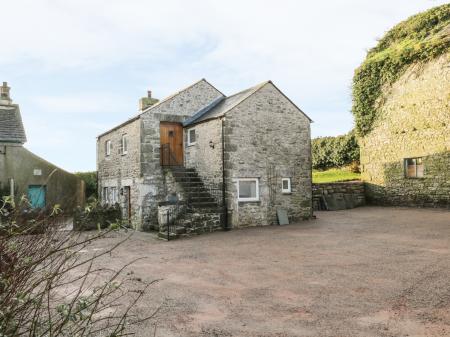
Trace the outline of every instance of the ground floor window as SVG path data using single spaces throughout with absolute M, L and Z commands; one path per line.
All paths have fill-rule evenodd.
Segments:
M 291 193 L 291 178 L 282 178 L 282 193 Z
M 108 204 L 108 188 L 106 187 L 104 187 L 102 193 L 102 198 L 103 204 Z
M 117 187 L 104 187 L 103 189 L 102 196 L 103 204 L 112 205 L 118 202 L 119 200 L 117 199 L 119 199 Z
M 405 177 L 412 178 L 420 178 L 424 176 L 424 168 L 423 161 L 421 157 L 416 157 L 418 158 L 408 158 L 404 159 L 404 163 Z
M 112 187 L 111 190 L 111 203 L 114 204 L 118 202 L 118 198 L 117 189 L 116 187 Z
M 238 201 L 259 201 L 259 180 L 256 178 L 239 178 L 241 179 L 237 179 Z

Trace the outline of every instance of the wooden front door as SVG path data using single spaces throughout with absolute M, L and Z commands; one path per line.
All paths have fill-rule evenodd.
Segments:
M 165 122 L 161 122 L 160 125 L 160 162 L 162 166 L 179 166 L 183 165 L 183 128 L 181 124 L 177 123 Z

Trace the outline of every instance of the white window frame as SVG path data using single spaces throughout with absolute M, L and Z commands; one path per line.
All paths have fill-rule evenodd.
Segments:
M 109 188 L 107 187 L 103 187 L 103 204 L 108 205 L 109 203 Z
M 112 145 L 111 140 L 107 140 L 105 143 L 105 154 L 106 156 L 110 156 L 111 154 L 111 147 L 112 149 L 111 145 L 111 143 Z
M 128 139 L 127 134 L 123 134 L 121 140 L 121 153 L 122 155 L 126 155 L 128 152 Z
M 238 178 L 237 180 L 236 178 L 237 190 L 237 198 L 239 202 L 247 202 L 260 201 L 259 186 L 259 179 L 257 178 Z M 239 192 L 240 188 L 239 183 L 242 181 L 252 181 L 256 182 L 256 196 L 253 198 L 242 198 L 239 196 Z
M 292 192 L 291 185 L 291 178 L 282 178 L 281 187 L 282 189 L 282 193 L 287 194 L 291 193 Z M 283 184 L 286 180 L 288 183 L 288 188 L 286 189 L 284 189 L 284 184 Z
M 197 140 L 197 136 L 196 129 L 194 128 L 192 128 L 187 130 L 187 144 L 188 146 L 195 145 Z M 193 131 L 195 135 L 195 139 L 192 143 L 191 138 L 191 131 Z
M 111 203 L 113 204 L 117 203 L 117 189 L 118 188 L 114 187 L 109 188 L 111 189 Z

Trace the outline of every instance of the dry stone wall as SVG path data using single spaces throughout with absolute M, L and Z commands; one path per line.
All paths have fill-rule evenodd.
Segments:
M 322 183 L 313 184 L 313 204 L 314 210 L 337 210 L 354 208 L 365 205 L 365 187 L 363 182 L 357 181 L 353 181 L 349 182 Z
M 403 76 L 390 88 L 385 88 L 380 114 L 375 123 L 372 131 L 360 140 L 362 177 L 366 184 L 368 201 L 377 204 L 414 206 L 425 207 L 450 207 L 450 61 L 450 54 L 448 53 L 427 64 L 418 64 L 411 66 Z M 421 157 L 424 165 L 424 176 L 419 178 L 405 178 L 404 158 Z

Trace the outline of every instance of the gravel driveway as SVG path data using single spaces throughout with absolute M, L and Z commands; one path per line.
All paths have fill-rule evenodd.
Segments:
M 156 240 L 149 233 L 137 233 L 111 256 L 102 258 L 104 264 L 115 268 L 137 257 L 147 256 L 132 267 L 134 274 L 144 280 L 163 279 L 153 286 L 140 304 L 141 313 L 149 313 L 157 307 L 162 306 L 156 318 L 142 326 L 138 336 L 152 336 L 156 323 L 156 336 L 178 336 L 183 337 L 226 336 L 248 337 L 253 336 L 340 336 L 344 337 L 369 336 L 450 336 L 450 211 L 396 208 L 365 207 L 351 210 L 317 213 L 317 219 L 287 226 L 258 227 L 211 234 L 169 242 Z M 94 245 L 97 250 L 115 243 L 124 234 L 117 234 L 112 238 L 104 239 Z

